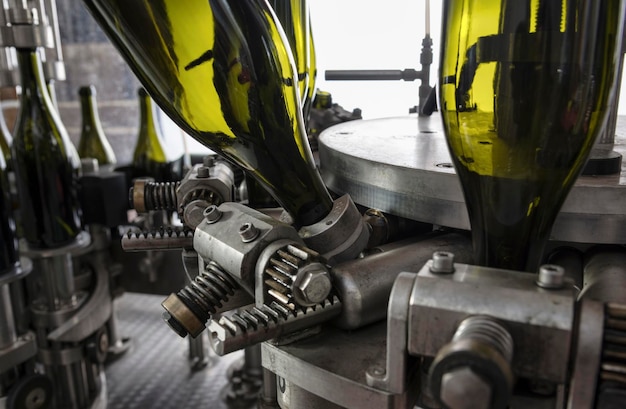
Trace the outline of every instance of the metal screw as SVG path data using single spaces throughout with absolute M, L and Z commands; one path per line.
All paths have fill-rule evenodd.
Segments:
M 216 222 L 221 218 L 222 214 L 222 212 L 215 205 L 211 205 L 204 210 L 203 214 L 207 222 L 207 223 L 211 224 Z
M 492 386 L 480 376 L 467 367 L 460 367 L 444 374 L 442 378 L 440 397 L 442 401 L 451 409 L 487 409 L 491 407 L 492 392 Z
M 431 266 L 430 271 L 435 274 L 449 274 L 454 272 L 454 254 L 450 252 L 442 251 L 437 251 L 433 253 Z
M 197 178 L 208 178 L 210 175 L 210 170 L 208 167 L 204 166 L 197 168 Z
M 259 236 L 260 231 L 255 227 L 253 223 L 243 223 L 239 229 L 239 233 L 243 242 L 246 243 L 253 241 Z
M 541 266 L 539 270 L 539 274 L 536 283 L 538 286 L 547 289 L 559 289 L 563 288 L 564 284 L 564 280 L 565 272 L 563 267 L 557 265 L 547 264 Z
M 314 269 L 305 273 L 305 274 L 298 286 L 298 290 L 305 304 L 314 305 L 322 302 L 327 298 L 332 288 L 332 284 L 328 272 L 320 264 L 319 269 Z
M 386 373 L 386 369 L 381 366 L 377 365 L 373 365 L 375 366 L 370 367 L 368 371 L 371 376 L 378 377 L 383 377 Z

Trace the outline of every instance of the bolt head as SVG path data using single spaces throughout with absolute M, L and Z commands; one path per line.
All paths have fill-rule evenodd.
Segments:
M 252 242 L 258 237 L 260 232 L 253 223 L 245 223 L 240 226 L 239 233 L 241 238 L 244 243 Z
M 200 166 L 202 167 L 198 167 L 197 172 L 197 178 L 208 178 L 210 175 L 210 170 L 209 168 L 205 166 Z
M 222 212 L 215 205 L 211 205 L 204 210 L 203 214 L 208 224 L 209 223 L 214 223 L 218 221 L 221 217 L 222 216 Z
M 548 289 L 559 289 L 563 288 L 564 284 L 565 272 L 564 268 L 557 265 L 547 264 L 541 266 L 539 270 L 539 275 L 536 284 L 540 287 Z
M 432 257 L 432 261 L 430 271 L 435 274 L 450 274 L 454 272 L 454 254 L 450 252 L 442 251 L 435 251 Z
M 492 388 L 490 384 L 468 367 L 462 367 L 449 371 L 443 375 L 441 384 L 440 397 L 441 401 L 450 409 L 488 409 L 491 407 L 492 393 Z
M 298 290 L 302 297 L 305 304 L 311 305 L 323 302 L 328 296 L 332 288 L 332 284 L 328 272 L 323 268 L 318 269 L 313 269 L 310 271 L 306 272 L 298 286 Z

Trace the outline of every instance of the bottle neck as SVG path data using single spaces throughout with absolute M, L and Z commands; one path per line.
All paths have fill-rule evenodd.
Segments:
M 81 95 L 82 123 L 83 132 L 87 132 L 98 127 L 100 122 L 99 116 L 97 108 L 97 103 L 95 95 Z
M 36 98 L 40 100 L 48 107 L 53 108 L 54 106 L 48 91 L 44 76 L 42 63 L 39 55 L 35 49 L 23 48 L 17 48 L 17 56 L 20 74 L 22 88 L 22 92 L 20 100 L 22 105 L 29 104 L 32 98 Z
M 159 136 L 155 124 L 154 106 L 150 96 L 146 95 L 140 95 L 140 135 L 144 135 L 153 137 L 158 138 Z

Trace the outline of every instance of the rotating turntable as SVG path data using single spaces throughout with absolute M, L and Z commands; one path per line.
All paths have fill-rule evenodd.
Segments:
M 337 193 L 348 193 L 356 203 L 398 216 L 443 226 L 469 230 L 469 221 L 460 184 L 455 173 L 445 139 L 440 115 L 436 113 L 429 117 L 410 115 L 403 117 L 346 122 L 324 131 L 320 136 L 319 150 L 321 173 L 326 185 Z M 620 175 L 580 176 L 564 204 L 552 230 L 551 240 L 580 243 L 615 244 L 626 242 L 626 231 L 620 227 L 626 220 L 626 177 L 623 166 Z M 622 154 L 626 153 L 626 118 L 619 116 L 614 150 Z

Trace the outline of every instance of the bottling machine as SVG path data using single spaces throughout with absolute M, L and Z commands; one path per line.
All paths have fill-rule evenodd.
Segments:
M 625 8 L 622 0 L 445 1 L 438 86 L 431 87 L 432 39 L 422 41 L 421 70 L 330 72 L 333 79 L 420 79 L 419 107 L 406 117 L 351 121 L 328 128 L 320 135 L 315 157 L 309 148 L 303 111 L 311 110 L 316 70 L 306 1 L 164 0 L 145 2 L 122 0 L 83 0 L 148 92 L 177 125 L 217 154 L 193 166 L 179 182 L 134 181 L 131 202 L 139 213 L 166 211 L 179 217 L 182 227 L 124 234 L 119 241 L 126 251 L 180 249 L 188 283 L 163 300 L 163 319 L 179 336 L 200 340 L 205 330 L 212 348 L 219 356 L 244 349 L 250 361 L 261 348 L 257 407 L 290 409 L 363 408 L 619 408 L 626 404 L 626 255 L 624 181 L 622 177 L 623 127 L 616 113 Z M 0 336 L 0 385 L 7 407 L 43 407 L 46 393 L 57 392 L 53 406 L 79 408 L 106 405 L 106 380 L 102 373 L 102 354 L 117 337 L 110 284 L 109 229 L 125 223 L 104 210 L 73 245 L 44 251 L 21 248 L 23 259 L 0 277 L 0 299 L 5 307 Z M 14 1 L 6 9 L 2 45 L 11 46 L 25 31 L 41 33 L 26 2 Z M 91 175 L 88 194 L 106 202 L 105 210 L 117 205 L 117 176 Z M 254 206 L 253 187 L 270 192 L 279 208 Z M 29 279 L 41 292 L 22 293 L 8 282 Z M 82 279 L 71 266 L 73 259 L 90 265 Z M 16 404 L 16 389 L 30 381 L 22 406 Z M 247 191 L 238 183 L 243 170 Z M 34 271 L 26 276 L 31 258 Z

